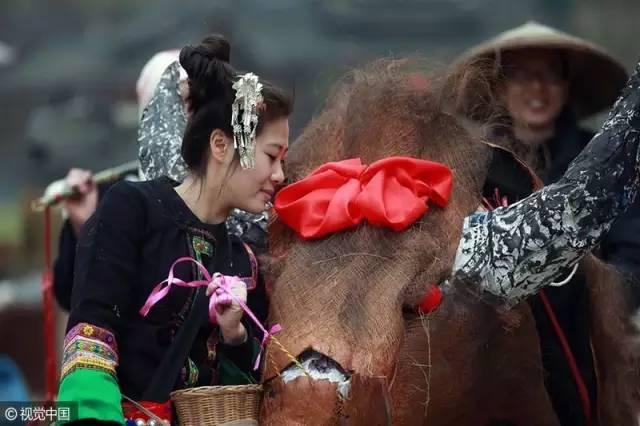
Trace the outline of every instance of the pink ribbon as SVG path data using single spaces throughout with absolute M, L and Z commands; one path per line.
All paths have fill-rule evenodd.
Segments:
M 219 273 L 214 273 L 213 278 L 203 265 L 194 259 L 189 257 L 181 257 L 174 262 L 171 267 L 167 278 L 155 286 L 144 305 L 139 311 L 142 316 L 146 317 L 152 307 L 168 294 L 172 285 L 187 287 L 192 287 L 207 286 L 211 283 L 217 284 L 219 288 L 210 296 L 209 307 L 209 319 L 211 323 L 216 324 L 216 307 L 220 305 L 228 305 L 235 301 L 263 333 L 263 337 L 261 343 L 261 348 L 257 356 L 254 366 L 255 371 L 259 366 L 262 352 L 270 337 L 282 330 L 281 326 L 278 324 L 273 325 L 269 330 L 266 330 L 248 306 L 241 300 L 236 297 L 231 290 L 231 286 L 235 280 L 239 280 L 244 282 L 244 280 L 236 276 L 226 276 Z M 205 279 L 186 282 L 174 276 L 174 269 L 176 265 L 185 262 L 194 262 Z

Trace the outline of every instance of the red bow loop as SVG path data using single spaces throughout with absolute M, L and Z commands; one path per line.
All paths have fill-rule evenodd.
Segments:
M 374 225 L 388 227 L 396 231 L 404 230 L 427 212 L 429 199 L 442 208 L 446 206 L 452 187 L 452 175 L 450 170 L 442 164 L 429 161 L 405 157 L 391 157 L 376 162 L 367 167 L 361 163 L 360 159 L 352 159 L 325 164 L 314 171 L 307 177 L 282 189 L 276 197 L 274 206 L 281 220 L 305 239 L 319 238 L 334 232 L 356 226 L 365 220 Z

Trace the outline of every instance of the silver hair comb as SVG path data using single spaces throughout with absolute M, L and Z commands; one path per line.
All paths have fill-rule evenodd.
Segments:
M 251 168 L 255 168 L 255 143 L 256 131 L 258 123 L 258 104 L 263 101 L 261 90 L 263 86 L 259 81 L 258 76 L 252 73 L 246 73 L 239 78 L 232 86 L 236 92 L 234 101 L 232 105 L 232 127 L 234 135 L 234 147 L 238 152 L 240 156 L 240 164 L 243 169 Z

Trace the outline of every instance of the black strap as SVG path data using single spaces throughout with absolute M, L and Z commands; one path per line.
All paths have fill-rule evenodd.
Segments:
M 204 287 L 198 287 L 195 293 L 193 306 L 179 330 L 157 369 L 151 381 L 142 395 L 142 400 L 154 402 L 165 402 L 174 388 L 182 369 L 188 357 L 200 329 L 208 320 L 208 300 L 205 294 L 206 290 Z M 231 264 L 231 247 L 230 240 L 226 239 L 227 247 L 216 247 L 216 254 L 213 260 L 213 271 L 227 273 Z
M 190 311 L 183 325 L 178 331 L 171 345 L 163 358 L 152 379 L 142 396 L 142 401 L 163 402 L 167 400 L 170 393 L 173 389 L 192 347 L 198 333 L 203 323 L 207 317 L 207 306 L 205 292 L 204 288 L 197 288 L 193 307 Z

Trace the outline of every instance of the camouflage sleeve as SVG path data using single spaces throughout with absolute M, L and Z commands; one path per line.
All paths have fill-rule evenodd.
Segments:
M 182 183 L 188 171 L 181 155 L 181 144 L 187 121 L 185 110 L 180 94 L 179 83 L 180 74 L 178 62 L 174 62 L 165 70 L 151 100 L 143 112 L 138 129 L 138 136 L 140 172 L 142 180 L 151 180 L 163 176 L 167 176 Z
M 144 180 L 150 180 L 163 176 L 167 176 L 181 183 L 187 175 L 187 168 L 181 156 L 181 145 L 187 122 L 184 105 L 180 93 L 180 67 L 178 62 L 174 62 L 165 70 L 149 103 L 143 112 L 138 130 L 139 159 L 140 163 L 140 177 Z M 231 233 L 240 237 L 247 243 L 262 247 L 266 242 L 266 235 L 267 213 L 255 215 L 234 209 L 227 221 L 227 226 Z
M 639 189 L 640 151 L 640 63 L 620 96 L 601 130 L 578 157 L 572 162 L 564 176 L 556 183 L 548 186 L 515 204 L 489 212 L 472 214 L 465 221 L 454 267 L 455 278 L 479 284 L 484 290 L 509 300 L 517 300 L 537 292 L 540 288 L 566 276 L 580 259 L 599 243 L 614 222 L 632 203 Z
M 246 243 L 259 249 L 266 248 L 267 232 L 268 212 L 264 212 L 260 214 L 253 214 L 237 209 L 233 209 L 226 221 L 227 228 L 231 234 L 238 236 Z

